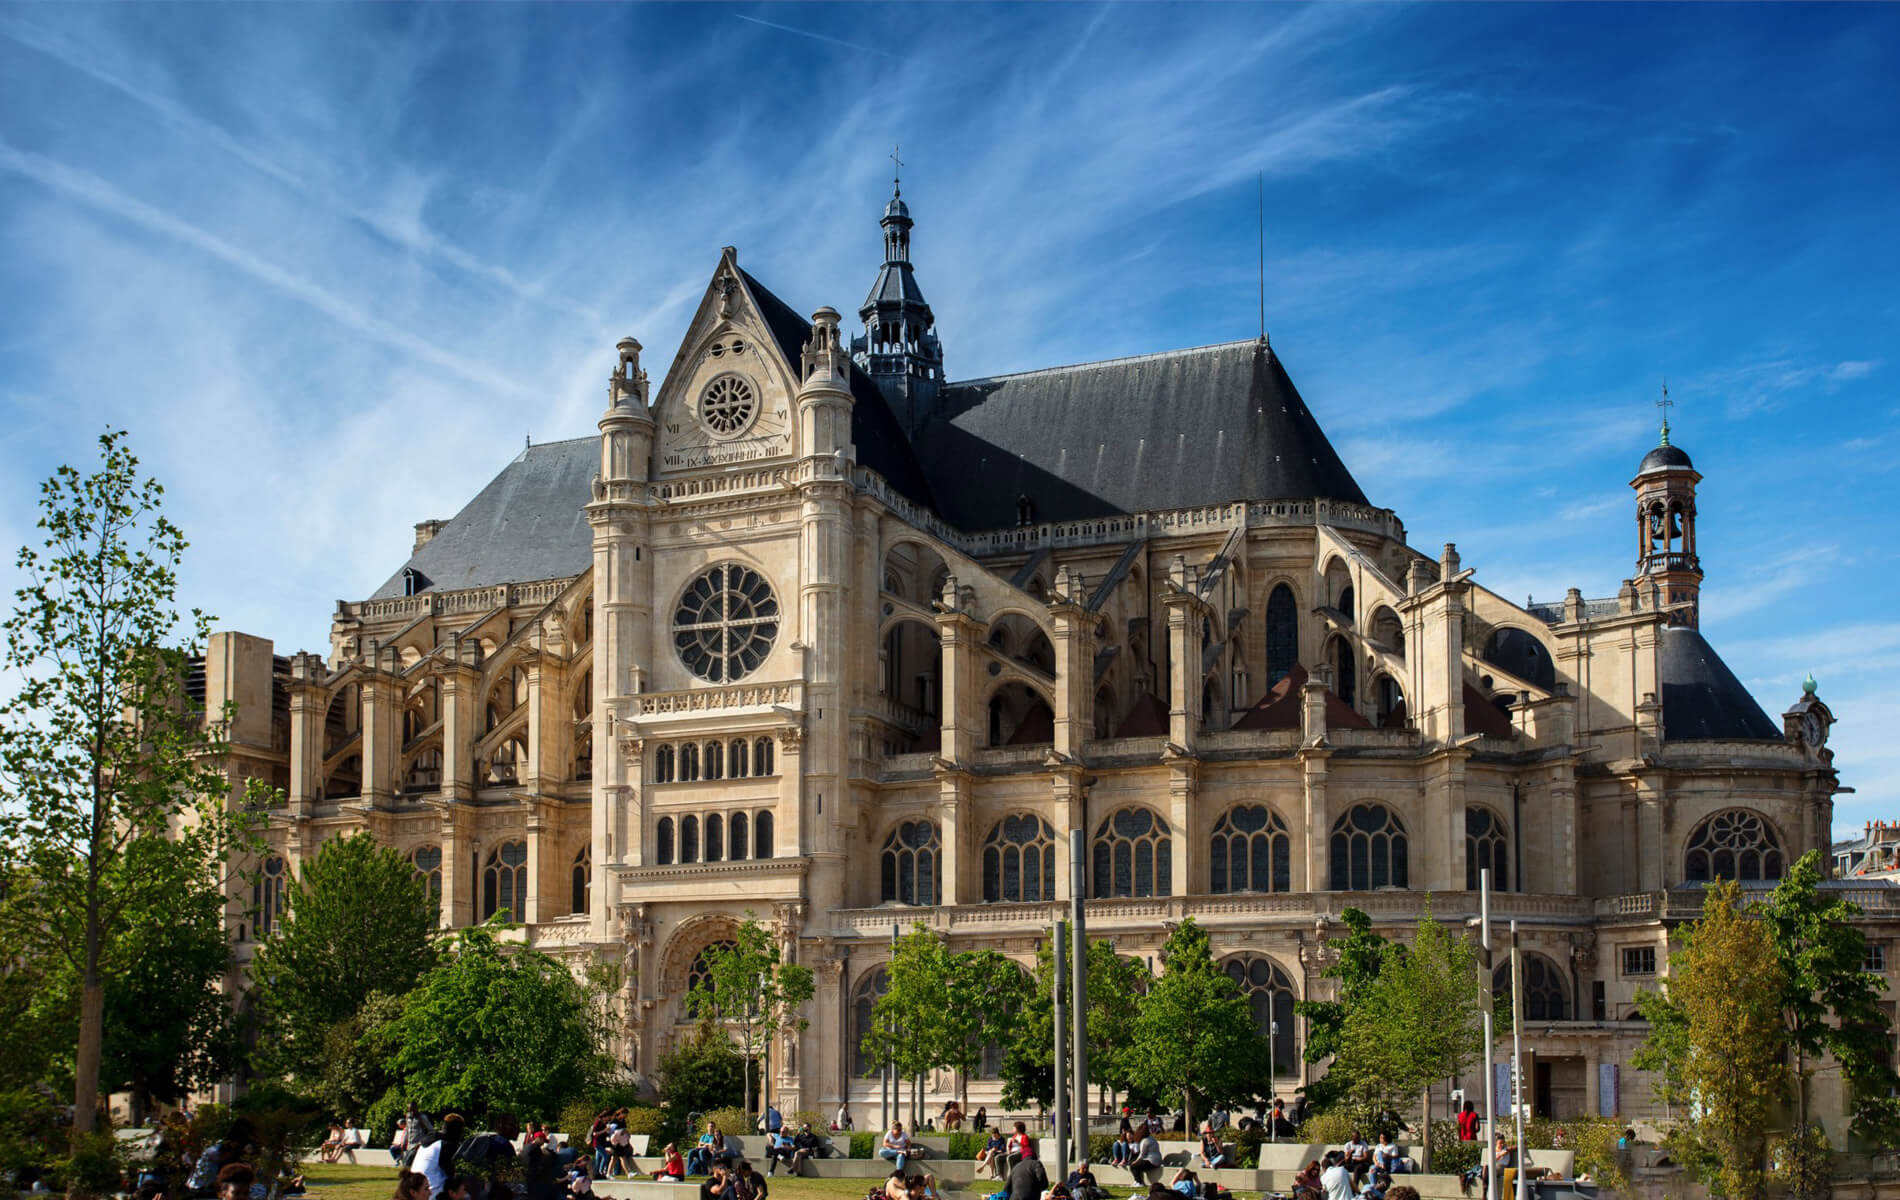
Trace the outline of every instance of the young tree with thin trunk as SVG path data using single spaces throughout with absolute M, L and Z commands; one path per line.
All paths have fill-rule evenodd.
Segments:
M 1189 1132 L 1193 1133 L 1197 1098 L 1210 1104 L 1235 1103 L 1252 1098 L 1261 1080 L 1270 1076 L 1270 1046 L 1256 1026 L 1251 1007 L 1233 979 L 1213 963 L 1207 935 L 1191 917 L 1176 926 L 1162 947 L 1163 971 L 1141 1002 L 1131 1054 L 1135 1084 L 1154 1096 L 1181 1099 Z
M 121 430 L 100 437 L 101 463 L 90 475 L 64 465 L 41 487 L 40 548 L 22 548 L 15 563 L 26 582 L 16 591 L 14 611 L 4 620 L 6 666 L 19 682 L 18 691 L 0 706 L 0 835 L 13 879 L 29 881 L 36 903 L 6 905 L 9 941 L 22 952 L 62 956 L 80 979 L 74 1093 L 76 1134 L 96 1128 L 108 964 L 134 910 L 159 898 L 145 895 L 146 881 L 118 870 L 137 839 L 175 834 L 202 840 L 205 862 L 226 862 L 232 823 L 226 820 L 223 722 L 229 713 L 206 714 L 187 692 L 187 669 L 208 635 L 209 617 L 177 609 L 177 570 L 188 542 L 162 512 L 162 486 L 143 476 Z
M 738 1040 L 745 1065 L 744 1105 L 749 1118 L 753 1111 L 751 1085 L 753 1061 L 766 1053 L 772 1038 L 786 1028 L 803 1029 L 808 1023 L 796 1013 L 814 993 L 813 972 L 800 964 L 784 962 L 774 936 L 749 915 L 741 923 L 732 942 L 709 946 L 704 953 L 708 978 L 696 985 L 688 998 L 688 1010 L 697 1017 L 712 1020 L 729 1029 Z

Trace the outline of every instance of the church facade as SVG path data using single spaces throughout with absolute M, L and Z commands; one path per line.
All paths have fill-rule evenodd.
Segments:
M 1636 572 L 1608 597 L 1518 605 L 1486 589 L 1451 546 L 1420 553 L 1395 514 L 1372 503 L 1330 445 L 1267 339 L 956 382 L 910 262 L 911 215 L 896 197 L 883 214 L 884 258 L 854 337 L 830 307 L 804 318 L 722 252 L 695 317 L 656 388 L 632 339 L 619 343 L 596 436 L 527 448 L 452 519 L 422 522 L 410 559 L 371 597 L 337 604 L 329 651 L 278 657 L 264 639 L 218 634 L 204 662 L 207 693 L 239 701 L 232 769 L 282 786 L 256 885 L 232 909 L 241 948 L 275 919 L 284 879 L 327 838 L 365 829 L 407 855 L 438 897 L 445 928 L 506 916 L 535 947 L 623 964 L 626 1062 L 644 1074 L 686 1026 L 683 1002 L 703 953 L 750 913 L 817 975 L 808 1028 L 776 1049 L 770 1091 L 787 1111 L 852 1102 L 861 1123 L 875 1112 L 880 1083 L 855 1050 L 896 927 L 923 921 L 959 948 L 996 947 L 1027 964 L 1074 888 L 1086 892 L 1090 932 L 1151 963 L 1171 921 L 1197 919 L 1272 1038 L 1281 1095 L 1309 1076 L 1294 1001 L 1325 996 L 1326 940 L 1347 905 L 1402 935 L 1427 901 L 1442 920 L 1476 915 L 1480 869 L 1491 871 L 1494 919 L 1517 922 L 1525 959 L 1527 1100 L 1550 1115 L 1649 1112 L 1649 1087 L 1627 1065 L 1645 1030 L 1631 1009 L 1636 988 L 1667 972 L 1668 930 L 1699 910 L 1698 883 L 1718 876 L 1768 883 L 1805 850 L 1827 850 L 1837 774 L 1825 742 L 1832 715 L 1811 691 L 1771 720 L 1698 632 L 1697 471 L 1665 434 L 1632 479 Z M 1900 906 L 1871 886 L 1860 896 L 1877 936 Z M 1087 839 L 1080 876 L 1070 869 L 1069 831 Z M 976 1078 L 970 1095 L 995 1103 L 995 1081 Z

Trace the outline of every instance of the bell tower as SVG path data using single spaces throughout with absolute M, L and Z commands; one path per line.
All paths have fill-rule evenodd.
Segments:
M 1673 406 L 1665 389 L 1659 405 L 1664 411 L 1658 445 L 1646 454 L 1631 485 L 1637 494 L 1638 546 L 1637 575 L 1656 586 L 1668 623 L 1696 627 L 1699 623 L 1699 591 L 1703 576 L 1697 553 L 1695 495 L 1700 476 L 1686 451 L 1671 444 L 1667 410 Z
M 852 340 L 853 361 L 873 380 L 907 435 L 914 436 L 935 407 L 936 398 L 944 379 L 942 346 L 934 330 L 934 315 L 915 278 L 910 260 L 910 232 L 914 224 L 901 194 L 901 176 L 894 179 L 894 193 L 880 221 L 883 232 L 884 260 L 870 293 L 859 311 L 866 333 Z

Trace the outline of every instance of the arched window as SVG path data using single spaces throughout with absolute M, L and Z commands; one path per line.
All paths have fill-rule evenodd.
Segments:
M 1539 954 L 1522 954 L 1522 968 L 1525 990 L 1523 1013 L 1525 1019 L 1532 1021 L 1561 1021 L 1569 1019 L 1567 989 L 1562 973 L 1550 960 Z M 1511 982 L 1510 965 L 1508 960 L 1494 972 L 1493 993 L 1501 1012 L 1509 1013 Z
M 1275 961 L 1263 956 L 1244 955 L 1228 959 L 1222 967 L 1249 1001 L 1260 1036 L 1271 1040 L 1274 1072 L 1297 1073 L 1299 1060 L 1296 1042 L 1297 1029 L 1293 1005 L 1297 999 L 1290 978 Z
M 736 779 L 748 777 L 748 742 L 743 737 L 731 740 L 728 749 L 728 760 L 729 776 Z
M 432 901 L 439 907 L 442 893 L 442 870 L 443 852 L 438 845 L 424 845 L 413 850 L 410 856 L 411 865 L 424 882 Z
M 1349 584 L 1341 590 L 1339 594 L 1337 607 L 1349 624 L 1356 623 L 1356 610 L 1355 593 L 1353 587 Z
M 281 856 L 271 855 L 265 859 L 253 887 L 253 909 L 256 935 L 260 938 L 274 931 L 283 914 L 287 872 L 287 863 Z
M 1009 815 L 992 827 L 984 843 L 983 856 L 983 898 L 985 902 L 1045 901 L 1054 899 L 1055 839 L 1053 828 L 1046 820 L 1032 814 Z
M 732 813 L 729 822 L 729 847 L 730 857 L 734 862 L 748 858 L 749 838 L 749 824 L 747 815 L 743 812 Z
M 671 817 L 661 817 L 657 823 L 655 841 L 655 860 L 658 865 L 669 865 L 673 862 L 675 849 L 674 822 Z
M 1330 843 L 1330 888 L 1336 891 L 1364 891 L 1389 886 L 1405 888 L 1409 884 L 1407 835 L 1397 816 L 1380 804 L 1353 805 L 1333 827 Z
M 571 897 L 570 912 L 574 914 L 588 914 L 591 910 L 591 877 L 592 873 L 591 844 L 582 847 L 575 857 L 571 874 Z
M 483 919 L 487 920 L 505 911 L 514 921 L 523 921 L 528 888 L 527 847 L 525 841 L 511 840 L 491 849 L 483 874 Z
M 1113 812 L 1098 828 L 1093 849 L 1093 870 L 1092 895 L 1097 898 L 1118 897 L 1148 897 L 1172 894 L 1170 831 L 1165 821 L 1148 808 L 1130 807 Z
M 705 861 L 710 862 L 721 861 L 724 857 L 723 820 L 719 814 L 709 814 L 704 818 Z
M 1298 662 L 1298 610 L 1292 590 L 1284 583 L 1274 588 L 1269 598 L 1266 611 L 1266 684 L 1270 688 L 1284 678 Z
M 753 749 L 753 775 L 762 777 L 775 774 L 773 738 L 768 737 L 756 738 Z
M 654 782 L 659 783 L 672 782 L 675 776 L 675 757 L 673 748 L 669 745 L 662 745 L 656 751 L 654 757 Z
M 1246 892 L 1290 892 L 1290 838 L 1282 818 L 1263 805 L 1240 805 L 1221 816 L 1212 833 L 1210 849 L 1210 891 L 1215 894 Z
M 872 1028 L 874 1004 L 889 988 L 888 970 L 880 966 L 861 980 L 853 994 L 850 1050 L 855 1074 L 862 1077 L 872 1074 L 881 1064 L 865 1053 L 863 1046 L 864 1035 Z
M 1350 639 L 1339 637 L 1333 640 L 1331 657 L 1335 672 L 1335 692 L 1348 705 L 1355 704 L 1357 671 L 1355 654 Z
M 774 817 L 770 811 L 760 811 L 756 816 L 754 824 L 754 857 L 761 859 L 773 858 Z
M 695 992 L 708 993 L 714 991 L 715 981 L 711 971 L 707 956 L 710 951 L 716 948 L 730 950 L 735 948 L 736 944 L 728 939 L 711 943 L 697 953 L 689 969 L 686 982 L 686 993 L 690 996 Z
M 706 743 L 703 752 L 703 768 L 704 778 L 708 780 L 717 780 L 724 777 L 724 746 L 722 742 L 715 740 Z
M 1758 813 L 1737 809 L 1714 814 L 1696 827 L 1689 840 L 1684 879 L 1691 882 L 1705 882 L 1717 879 L 1740 880 L 1779 880 L 1783 874 L 1783 855 L 1778 836 L 1772 825 Z
M 1493 888 L 1500 891 L 1510 891 L 1508 848 L 1502 821 L 1486 808 L 1470 805 L 1465 809 L 1467 891 L 1480 890 L 1480 870 L 1490 868 Z
M 881 901 L 910 905 L 934 905 L 940 903 L 940 840 L 938 828 L 933 821 L 921 820 L 901 823 L 887 838 L 881 856 Z
M 687 743 L 680 746 L 678 751 L 679 759 L 678 777 L 680 781 L 697 781 L 700 777 L 698 748 L 696 744 Z
M 680 819 L 680 834 L 679 859 L 681 863 L 689 863 L 699 861 L 699 824 L 697 816 L 687 815 Z

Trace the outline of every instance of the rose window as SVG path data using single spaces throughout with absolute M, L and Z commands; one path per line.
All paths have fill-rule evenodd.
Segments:
M 681 596 L 673 621 L 676 649 L 686 667 L 698 677 L 715 683 L 735 681 L 753 672 L 769 654 L 779 628 L 779 608 L 771 587 L 758 573 L 740 564 L 721 564 L 696 577 Z
M 723 375 L 713 381 L 702 394 L 699 407 L 699 415 L 702 422 L 714 435 L 729 436 L 740 433 L 751 424 L 757 409 L 757 404 L 752 387 L 741 377 L 734 375 Z

